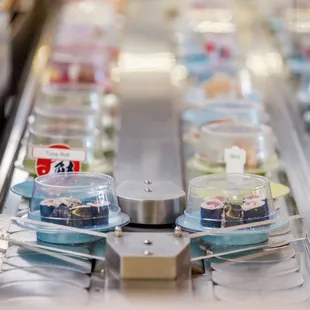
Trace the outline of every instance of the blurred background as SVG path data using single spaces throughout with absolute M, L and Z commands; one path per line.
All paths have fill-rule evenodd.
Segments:
M 251 183 L 253 192 L 247 199 L 268 199 L 273 213 L 288 219 L 286 228 L 262 241 L 246 241 L 249 247 L 261 242 L 268 251 L 272 246 L 285 253 L 275 257 L 275 261 L 293 261 L 292 275 L 269 286 L 265 295 L 268 302 L 283 306 L 290 302 L 309 306 L 310 294 L 310 244 L 308 240 L 310 207 L 310 0 L 15 0 L 0 0 L 0 209 L 3 215 L 24 218 L 40 211 L 29 205 L 34 177 L 61 172 L 85 172 L 106 174 L 115 178 L 116 195 L 112 186 L 106 200 L 113 199 L 114 223 L 105 223 L 104 231 L 130 223 L 124 230 L 133 231 L 171 231 L 183 216 L 195 214 L 195 225 L 184 229 L 191 232 L 204 231 L 200 201 L 194 185 L 190 188 L 186 208 L 184 203 L 189 181 L 195 177 L 227 172 L 226 149 L 236 147 L 246 152 L 242 172 L 269 178 L 273 187 L 258 192 L 255 184 Z M 247 296 L 247 287 L 240 282 L 240 290 L 235 288 L 234 275 L 229 278 L 229 284 L 218 285 L 210 257 L 220 255 L 212 247 L 212 242 L 197 243 L 193 259 L 192 278 L 199 284 L 188 286 L 206 299 L 201 305 L 239 304 L 241 291 Z M 86 238 L 91 259 L 87 260 L 87 280 L 77 292 L 56 290 L 70 301 L 80 294 L 86 305 L 90 292 L 101 301 L 100 289 L 108 284 L 102 278 L 101 259 L 105 254 L 105 242 L 92 243 Z M 42 293 L 38 287 L 27 283 L 28 274 L 16 275 L 12 299 Z M 42 267 L 42 256 L 30 261 L 17 251 L 0 261 L 9 269 L 11 260 L 20 264 L 17 268 L 34 264 Z M 7 233 L 38 245 L 40 241 L 27 226 L 13 225 Z M 72 252 L 79 248 L 83 234 L 75 234 L 73 239 L 68 239 L 64 225 L 63 240 L 58 241 L 59 232 L 52 231 L 53 240 L 42 240 L 48 243 L 72 245 Z M 259 300 L 265 285 L 273 275 L 266 272 L 264 281 L 255 282 L 251 277 L 254 300 Z M 71 151 L 68 161 L 53 155 L 54 149 Z M 62 272 L 53 287 L 47 283 L 46 296 L 52 300 Z M 216 225 L 223 228 L 228 223 L 219 218 Z M 7 301 L 6 292 L 11 292 L 9 287 L 0 297 L 0 301 Z M 78 221 L 82 228 L 88 227 L 85 218 Z M 264 268 L 253 273 L 256 280 Z M 224 248 L 241 244 L 227 242 Z M 270 267 L 275 262 L 263 261 Z M 126 215 L 119 213 L 118 204 Z M 269 218 L 270 214 L 263 214 L 262 218 Z M 92 279 L 99 275 L 98 283 Z M 197 185 L 198 192 L 203 185 Z

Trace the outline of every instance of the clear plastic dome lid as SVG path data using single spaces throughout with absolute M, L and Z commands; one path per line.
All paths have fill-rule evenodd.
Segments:
M 59 174 L 49 174 L 35 178 L 32 197 L 30 205 L 29 217 L 44 222 L 80 228 L 90 228 L 96 226 L 108 226 L 119 220 L 120 210 L 115 192 L 115 186 L 114 179 L 107 175 L 84 173 L 63 173 Z
M 45 78 L 49 83 L 53 84 L 68 85 L 72 85 L 76 84 L 80 86 L 81 85 L 87 85 L 91 87 L 95 87 L 98 85 L 103 88 L 109 83 L 111 83 L 108 72 L 110 71 L 107 65 L 99 65 L 92 63 L 84 62 L 86 63 L 75 63 L 74 61 L 70 62 L 50 61 L 45 74 Z
M 71 147 L 80 148 L 90 148 L 94 146 L 96 138 L 99 137 L 99 131 L 90 131 L 80 126 L 79 128 L 65 127 L 56 126 L 44 127 L 40 127 L 41 130 L 37 130 L 33 127 L 29 128 L 28 144 L 35 145 L 44 145 L 57 144 L 61 143 L 70 145 Z
M 189 79 L 190 87 L 186 95 L 186 101 L 195 105 L 206 105 L 212 100 L 218 99 L 227 100 L 227 98 L 233 99 L 245 99 L 258 103 L 262 101 L 262 95 L 253 88 L 253 83 L 251 74 L 246 70 L 241 70 L 240 72 L 236 70 L 226 68 L 221 70 L 217 69 L 216 71 L 207 69 Z
M 258 125 L 266 121 L 266 115 L 263 108 L 255 103 L 248 101 L 238 100 L 226 101 L 212 101 L 206 106 L 201 108 L 191 109 L 184 112 L 182 116 L 182 120 L 187 123 L 200 127 L 204 125 L 213 123 L 222 122 L 226 121 L 234 123 L 239 123 L 253 125 Z
M 77 89 L 73 89 L 69 87 L 61 87 L 57 85 L 43 84 L 39 92 L 37 97 L 36 104 L 41 106 L 41 108 L 48 106 L 60 107 L 66 109 L 71 109 L 82 108 L 94 110 L 98 110 L 100 108 L 101 102 L 103 99 L 103 92 L 96 90 L 82 89 L 84 88 Z
M 55 106 L 51 105 L 42 107 L 41 105 L 34 108 L 33 120 L 31 125 L 35 130 L 44 132 L 48 131 L 52 132 L 61 130 L 75 132 L 90 132 L 95 129 L 101 129 L 101 122 L 100 113 L 96 113 L 96 111 L 89 108 L 82 108 L 78 107 L 67 109 L 62 109 L 64 108 Z
M 202 161 L 209 165 L 224 165 L 225 163 L 224 158 L 225 150 L 236 146 L 242 149 L 246 152 L 246 156 L 245 169 L 252 169 L 263 168 L 267 162 L 275 157 L 275 151 L 274 138 L 271 127 L 265 125 L 249 126 L 251 125 L 233 124 L 223 123 L 221 124 L 215 124 L 203 126 L 201 129 L 201 135 L 200 142 L 197 148 L 197 157 Z
M 237 174 L 214 174 L 199 177 L 192 179 L 189 184 L 189 188 L 185 213 L 189 220 L 197 221 L 197 225 L 199 225 L 203 228 L 220 228 L 252 223 L 260 221 L 264 221 L 275 217 L 275 210 L 272 199 L 269 179 L 255 175 Z
M 97 67 L 106 68 L 111 58 L 110 51 L 107 47 L 102 46 L 98 46 L 67 46 L 57 47 L 53 52 L 51 56 L 51 61 L 55 63 L 66 63 L 77 64 L 75 63 L 84 64 L 92 64 Z
M 38 131 L 30 128 L 28 132 L 27 138 L 22 141 L 22 144 L 25 148 L 25 155 L 20 166 L 32 175 L 44 175 L 50 173 L 91 171 L 99 173 L 111 173 L 112 169 L 110 156 L 113 156 L 113 148 L 104 145 L 105 141 L 101 133 L 97 129 L 90 132 L 84 131 L 77 132 L 75 128 L 73 131 L 67 127 L 65 129 L 49 130 L 45 130 Z

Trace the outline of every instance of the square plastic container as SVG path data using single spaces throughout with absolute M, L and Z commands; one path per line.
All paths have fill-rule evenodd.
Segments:
M 129 218 L 122 213 L 119 207 L 115 191 L 115 186 L 114 179 L 107 175 L 84 173 L 63 173 L 61 174 L 52 174 L 39 177 L 35 179 L 28 218 L 38 221 L 37 232 L 37 238 L 42 241 L 57 243 L 82 243 L 92 241 L 98 237 L 81 233 L 81 234 L 60 228 L 48 226 L 44 227 L 44 223 L 50 223 L 62 226 L 84 229 L 102 231 L 108 231 L 117 226 L 121 226 L 129 222 Z
M 277 168 L 278 164 L 274 142 L 274 138 L 271 127 L 264 125 L 258 125 L 254 126 L 238 124 L 224 124 L 215 124 L 203 126 L 201 129 L 201 138 L 197 150 L 196 157 L 202 169 L 205 165 L 205 170 L 221 172 L 220 171 L 224 172 L 226 164 L 224 158 L 225 150 L 236 146 L 246 151 L 245 170 L 250 173 L 264 174 Z

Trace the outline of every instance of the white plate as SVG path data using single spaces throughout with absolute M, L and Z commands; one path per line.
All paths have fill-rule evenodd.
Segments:
M 34 241 L 30 241 L 29 244 L 33 244 L 35 245 L 37 244 L 50 247 L 54 249 L 59 249 L 66 250 L 79 253 L 88 254 L 89 254 L 89 250 L 85 247 L 79 247 L 69 246 L 63 245 L 65 246 L 49 244 L 41 242 Z M 37 254 L 35 251 L 25 248 L 13 245 L 14 246 L 9 246 L 5 254 L 6 259 L 7 258 L 17 256 L 22 256 L 32 254 Z M 67 254 L 61 253 L 64 255 L 69 255 Z
M 35 254 L 28 254 L 30 255 L 12 257 L 3 259 L 3 263 L 1 267 L 1 271 L 6 271 L 18 268 L 25 268 L 38 267 L 51 268 L 56 266 L 60 268 L 86 273 L 91 273 L 91 263 L 86 260 L 79 260 L 78 258 L 79 264 L 75 264 L 71 262 L 70 263 L 47 255 Z
M 300 264 L 298 258 L 293 258 L 281 262 L 275 263 L 264 263 L 266 264 L 258 263 L 253 263 L 249 264 L 229 262 L 219 263 L 211 263 L 211 268 L 216 271 L 227 272 L 234 274 L 242 275 L 249 278 L 256 277 L 263 277 L 269 275 L 282 275 L 298 271 L 300 268 Z
M 240 305 L 248 305 L 252 307 L 253 305 L 257 306 L 258 305 L 264 306 L 279 305 L 279 306 L 306 302 L 309 298 L 309 292 L 303 287 L 299 287 L 294 289 L 288 290 L 266 292 L 258 291 L 254 291 L 234 290 L 220 286 L 215 286 L 214 291 L 215 296 L 219 299 L 233 304 Z
M 49 297 L 56 301 L 58 300 L 63 302 L 65 301 L 69 302 L 70 300 L 72 304 L 78 304 L 82 305 L 87 303 L 89 298 L 88 293 L 86 290 L 76 286 L 64 283 L 54 282 L 28 281 L 30 282 L 19 282 L 7 284 L 0 287 L 0 301 L 4 301 L 9 300 L 20 298 L 39 297 Z
M 273 275 L 269 276 L 262 277 L 246 278 L 241 275 L 232 275 L 228 273 L 215 271 L 212 274 L 212 278 L 215 283 L 222 286 L 236 290 L 240 290 L 251 291 L 255 290 L 268 291 L 283 290 L 288 289 L 292 289 L 297 287 L 303 285 L 304 279 L 300 272 L 296 272 L 284 275 L 276 276 Z
M 0 286 L 11 283 L 33 281 L 48 282 L 53 281 L 51 282 L 67 283 L 78 286 L 82 288 L 89 288 L 90 284 L 90 278 L 88 275 L 78 272 L 70 270 L 65 270 L 61 268 L 47 268 L 49 269 L 41 268 L 31 268 L 27 269 L 14 269 L 4 272 L 0 273 Z
M 291 246 L 284 246 L 286 247 L 282 247 L 268 250 L 269 249 L 265 249 L 262 251 L 257 253 L 246 255 L 241 255 L 240 257 L 234 258 L 230 258 L 226 256 L 220 257 L 217 258 L 224 261 L 223 262 L 227 261 L 245 263 L 274 263 L 283 261 L 291 258 L 294 257 L 296 253 L 295 249 Z

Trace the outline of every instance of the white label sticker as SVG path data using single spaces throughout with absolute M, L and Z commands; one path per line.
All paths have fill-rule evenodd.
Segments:
M 226 165 L 226 173 L 244 173 L 244 168 L 246 161 L 246 152 L 244 149 L 237 147 L 239 146 L 234 146 L 231 148 L 225 149 L 224 154 L 224 158 Z
M 60 160 L 81 161 L 81 162 L 86 160 L 86 153 L 84 149 L 61 149 L 45 147 L 39 147 L 37 146 L 32 148 L 32 157 L 36 159 L 45 159 Z

